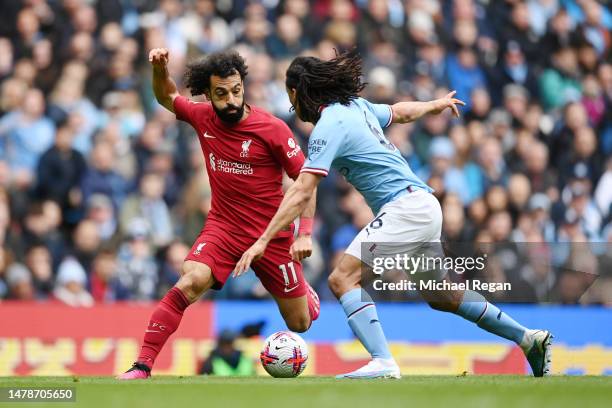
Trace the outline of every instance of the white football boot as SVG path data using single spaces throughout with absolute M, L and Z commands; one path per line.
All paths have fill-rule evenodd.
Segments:
M 523 340 L 520 345 L 531 367 L 534 377 L 550 376 L 551 368 L 551 348 L 553 336 L 549 331 L 543 330 L 529 330 L 525 335 Z
M 335 376 L 338 379 L 365 379 L 388 378 L 399 379 L 401 376 L 399 368 L 394 359 L 389 359 L 375 358 L 364 366 L 352 372 Z

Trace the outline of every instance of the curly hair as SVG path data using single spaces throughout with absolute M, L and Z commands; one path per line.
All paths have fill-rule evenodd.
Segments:
M 210 89 L 210 77 L 214 75 L 225 78 L 238 73 L 243 81 L 248 74 L 248 68 L 243 57 L 237 52 L 233 50 L 227 50 L 210 54 L 200 58 L 187 64 L 187 68 L 184 77 L 184 83 L 194 96 L 203 94 Z
M 293 60 L 286 73 L 286 86 L 291 89 L 295 89 L 297 101 L 302 119 L 314 123 L 319 119 L 321 106 L 337 103 L 348 105 L 350 101 L 358 97 L 367 84 L 362 82 L 362 62 L 360 56 L 354 51 L 347 51 L 328 61 L 323 60 L 313 57 L 298 57 Z

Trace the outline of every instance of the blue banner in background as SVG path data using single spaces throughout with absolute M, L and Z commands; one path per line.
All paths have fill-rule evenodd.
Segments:
M 508 342 L 503 339 L 490 334 L 458 316 L 434 310 L 423 304 L 378 303 L 377 307 L 379 316 L 389 341 L 401 341 L 431 343 L 454 341 L 471 342 Z M 587 307 L 575 306 L 513 305 L 501 305 L 501 309 L 525 326 L 532 328 L 542 328 L 552 331 L 555 336 L 555 342 L 575 346 L 595 343 L 608 346 L 612 345 L 612 308 L 591 306 Z M 217 333 L 224 328 L 239 330 L 242 326 L 261 320 L 265 321 L 264 336 L 280 330 L 287 329 L 274 301 L 216 301 L 214 309 L 214 328 Z M 328 341 L 351 340 L 353 336 L 341 307 L 335 302 L 322 303 L 320 317 L 313 325 L 310 330 L 302 335 L 308 341 Z

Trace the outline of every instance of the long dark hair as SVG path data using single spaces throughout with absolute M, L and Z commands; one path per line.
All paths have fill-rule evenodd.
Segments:
M 305 121 L 316 123 L 320 116 L 320 110 L 322 106 L 337 103 L 348 105 L 352 99 L 357 98 L 366 85 L 362 80 L 362 61 L 359 55 L 354 51 L 346 51 L 328 62 L 314 57 L 298 57 L 293 60 L 286 73 L 286 84 L 287 88 L 296 90 L 297 103 L 300 113 L 300 118 Z

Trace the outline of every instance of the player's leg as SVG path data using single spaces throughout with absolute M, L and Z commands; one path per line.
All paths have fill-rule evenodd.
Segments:
M 531 330 L 523 326 L 497 307 L 489 302 L 479 293 L 471 290 L 461 291 L 451 291 L 421 291 L 421 294 L 431 307 L 437 310 L 444 311 L 456 314 L 474 323 L 479 327 L 489 332 L 512 341 L 521 347 L 525 353 L 535 376 L 547 375 L 550 370 L 550 353 L 552 336 L 550 332 L 543 330 Z M 428 242 L 434 245 L 440 240 L 442 213 L 438 201 L 431 194 L 423 197 L 424 205 L 431 208 L 426 211 L 441 222 L 432 223 L 436 225 Z M 444 256 L 440 246 L 429 246 L 440 253 L 436 256 Z
M 280 312 L 289 330 L 300 333 L 307 331 L 315 320 L 318 318 L 320 310 L 320 303 L 318 295 L 310 285 L 304 279 L 304 284 L 306 288 L 306 294 L 296 297 L 291 297 L 279 296 L 278 292 L 271 292 L 278 306 Z M 290 296 L 298 295 L 290 293 Z M 269 287 L 266 290 L 271 291 Z
M 283 298 L 276 296 L 273 296 L 278 306 L 280 312 L 289 330 L 300 333 L 305 332 L 311 325 L 311 318 L 308 309 L 308 300 L 306 295 L 295 298 Z
M 239 256 L 239 252 L 232 252 L 233 245 L 228 238 L 218 245 L 219 239 L 212 238 L 204 231 L 195 242 L 183 265 L 180 278 L 176 285 L 170 290 L 159 303 L 152 315 L 145 333 L 141 351 L 135 364 L 130 370 L 119 377 L 121 379 L 136 379 L 148 377 L 157 356 L 172 333 L 178 328 L 184 311 L 192 303 L 199 299 L 202 294 L 211 288 L 221 288 L 229 276 Z M 215 230 L 215 236 L 220 235 Z
M 438 239 L 441 222 L 441 214 L 437 216 L 432 199 L 439 208 L 439 204 L 432 195 L 424 191 L 419 190 L 403 196 L 387 204 L 380 210 L 375 219 L 362 230 L 348 247 L 338 266 L 329 277 L 329 284 L 332 291 L 341 302 L 353 331 L 373 357 L 371 363 L 355 372 L 346 374 L 341 377 L 370 377 L 369 371 L 375 368 L 384 373 L 385 363 L 392 367 L 399 378 L 399 370 L 388 349 L 387 343 L 373 303 L 368 294 L 360 287 L 362 265 L 372 265 L 374 258 L 406 253 L 420 247 L 422 243 L 428 242 L 436 230 Z M 383 367 L 369 367 L 379 361 Z M 362 247 L 368 248 L 362 252 Z
M 212 287 L 215 281 L 210 267 L 206 264 L 190 260 L 186 260 L 183 264 L 179 281 L 175 285 L 160 302 L 150 319 L 138 361 L 142 362 L 152 368 L 155 359 L 170 336 L 178 327 L 182 318 L 184 310 L 191 304 L 198 300 L 205 292 Z
M 416 243 L 423 242 L 429 234 L 427 229 L 437 227 L 431 222 L 429 209 L 418 198 L 418 194 L 431 195 L 424 192 L 409 194 L 407 190 L 404 199 L 398 199 L 383 206 L 374 220 L 361 230 L 348 247 L 345 254 L 329 277 L 329 286 L 340 302 L 346 314 L 350 327 L 371 355 L 373 359 L 369 364 L 354 372 L 339 376 L 345 378 L 369 378 L 378 376 L 399 378 L 399 369 L 390 352 L 374 303 L 369 295 L 361 286 L 361 282 L 363 267 L 371 266 L 375 258 L 387 254 L 389 250 L 396 250 L 398 241 L 412 241 L 411 247 Z
M 279 310 L 289 329 L 296 332 L 305 332 L 318 317 L 320 309 L 320 302 L 317 294 L 304 278 L 301 263 L 292 260 L 289 254 L 289 249 L 292 242 L 292 238 L 274 240 L 270 243 L 263 258 L 259 260 L 252 265 L 254 271 L 268 292 L 271 293 L 278 305 Z
M 350 327 L 355 335 L 361 342 L 372 357 L 372 361 L 365 366 L 353 372 L 338 376 L 340 378 L 400 378 L 400 371 L 389 350 L 382 326 L 377 315 L 376 306 L 366 291 L 361 288 L 361 271 L 362 263 L 360 259 L 347 253 L 341 259 L 338 265 L 330 275 L 328 279 L 329 287 L 340 302 L 345 312 Z
M 522 348 L 531 366 L 534 376 L 542 376 L 548 374 L 550 370 L 551 355 L 550 354 L 552 334 L 545 330 L 531 330 L 523 326 L 493 304 L 488 302 L 480 293 L 470 290 L 464 291 L 421 291 L 422 295 L 432 308 L 456 314 L 474 323 L 479 327 L 489 332 L 514 342 Z
M 179 326 L 185 309 L 202 296 L 204 292 L 212 287 L 215 282 L 211 269 L 208 265 L 187 259 L 183 264 L 180 278 L 176 285 L 168 291 L 158 304 L 149 321 L 138 358 L 131 369 L 117 378 L 122 379 L 139 379 L 148 377 L 156 359 L 168 339 L 176 330 Z

